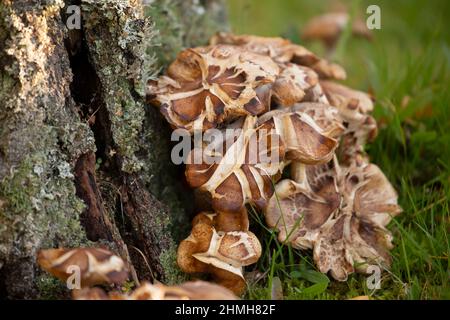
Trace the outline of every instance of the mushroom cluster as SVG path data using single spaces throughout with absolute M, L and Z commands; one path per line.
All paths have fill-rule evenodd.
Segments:
M 70 282 L 73 300 L 234 300 L 238 298 L 229 290 L 218 285 L 203 281 L 186 282 L 177 286 L 168 286 L 158 283 L 142 282 L 133 292 L 125 293 L 120 290 L 107 291 L 96 285 L 121 285 L 130 277 L 127 263 L 111 251 L 102 248 L 90 247 L 91 248 L 53 249 L 42 250 L 38 252 L 37 261 L 41 268 L 63 281 Z
M 200 213 L 194 218 L 191 235 L 180 244 L 178 251 L 178 266 L 187 273 L 209 273 L 219 283 L 240 295 L 245 288 L 244 267 L 257 261 L 261 254 L 261 247 L 256 236 L 248 230 L 248 220 L 246 205 L 254 206 L 264 214 L 268 225 L 278 231 L 279 240 L 298 249 L 313 249 L 314 260 L 321 272 L 329 272 L 335 279 L 344 281 L 351 272 L 366 272 L 369 265 L 388 265 L 390 260 L 391 236 L 386 227 L 392 217 L 400 212 L 395 191 L 378 167 L 370 163 L 363 146 L 377 136 L 377 123 L 370 114 L 373 109 L 373 101 L 368 94 L 347 87 L 337 81 L 346 79 L 346 72 L 342 67 L 319 57 L 302 46 L 292 43 L 286 39 L 219 33 L 212 38 L 208 46 L 188 49 L 181 52 L 162 77 L 148 84 L 148 100 L 158 108 L 174 129 L 186 129 L 190 135 L 214 129 L 223 133 L 212 142 L 194 146 L 187 158 L 186 173 L 187 181 L 208 211 Z M 226 134 L 227 129 L 237 130 L 237 134 L 231 136 Z M 290 172 L 290 178 L 281 180 L 283 173 Z M 196 154 L 201 154 L 200 161 L 193 161 Z

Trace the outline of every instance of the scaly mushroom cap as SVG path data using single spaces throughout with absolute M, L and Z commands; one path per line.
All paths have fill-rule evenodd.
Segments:
M 306 113 L 298 111 L 298 106 L 291 108 L 285 108 L 269 112 L 260 117 L 257 122 L 255 117 L 247 117 L 243 125 L 241 133 L 233 143 L 223 144 L 224 155 L 214 152 L 214 156 L 220 155 L 219 159 L 209 164 L 203 157 L 202 164 L 195 164 L 195 154 L 208 153 L 205 149 L 200 150 L 194 149 L 189 156 L 191 163 L 186 165 L 186 177 L 190 186 L 211 194 L 212 206 L 215 211 L 237 212 L 247 203 L 251 203 L 263 209 L 273 193 L 273 184 L 281 177 L 281 173 L 286 163 L 293 160 L 309 164 L 325 163 L 329 161 L 338 145 L 338 141 L 326 135 L 320 126 Z M 267 142 L 263 148 L 259 142 L 262 140 Z
M 340 115 L 346 126 L 345 134 L 342 139 L 339 151 L 339 156 L 342 163 L 348 164 L 348 161 L 355 159 L 357 155 L 364 156 L 364 150 L 363 148 L 366 143 L 374 140 L 378 131 L 376 121 L 370 114 L 374 108 L 373 103 L 369 95 L 363 92 L 351 89 L 343 85 L 323 80 L 320 83 L 328 99 L 330 104 L 338 108 Z
M 302 39 L 307 40 L 315 40 L 315 39 L 323 41 L 328 47 L 333 47 L 347 24 L 349 20 L 349 15 L 345 12 L 332 12 L 334 13 L 329 13 L 312 18 L 303 28 Z M 352 31 L 353 35 L 363 37 L 369 39 L 371 38 L 371 33 L 362 19 L 355 19 L 352 24 Z
M 284 166 L 284 145 L 278 135 L 273 131 L 271 126 L 267 124 L 256 126 L 257 121 L 256 117 L 248 116 L 245 120 L 237 136 L 222 135 L 222 140 L 215 141 L 217 148 L 215 152 L 211 152 L 211 147 L 194 148 L 188 157 L 191 161 L 186 166 L 186 174 L 187 180 L 191 187 L 200 189 L 204 192 L 211 194 L 212 202 L 212 207 L 215 211 L 232 212 L 239 212 L 247 202 L 262 208 L 273 193 L 272 178 L 276 181 L 281 177 L 281 172 Z M 196 163 L 196 154 L 202 155 L 200 163 Z M 213 162 L 205 158 L 213 153 L 214 157 Z
M 293 160 L 308 164 L 316 164 L 328 162 L 332 157 L 334 152 L 338 145 L 338 141 L 331 137 L 327 136 L 325 131 L 320 126 L 307 112 L 302 112 L 302 102 L 292 107 L 274 110 L 263 115 L 258 119 L 258 123 L 267 125 L 273 128 L 280 137 L 285 147 L 287 160 Z
M 238 299 L 230 290 L 218 285 L 203 281 L 191 281 L 175 286 L 167 286 L 160 283 L 151 284 L 147 282 L 142 283 L 141 285 L 130 294 L 123 294 L 116 292 L 111 292 L 108 294 L 103 290 L 99 288 L 87 288 L 80 290 L 75 290 L 73 293 L 73 299 L 76 300 L 236 300 Z
M 320 82 L 315 85 L 306 91 L 306 94 L 303 100 L 303 102 L 316 102 L 325 104 L 330 105 L 330 103 L 322 88 Z
M 74 265 L 80 269 L 80 281 L 82 287 L 108 283 L 121 284 L 127 279 L 129 274 L 128 269 L 124 261 L 118 256 L 107 250 L 99 248 L 78 248 L 74 249 L 56 249 L 40 250 L 38 254 L 37 261 L 42 268 L 61 280 L 66 281 L 75 271 L 71 269 Z
M 349 121 L 355 120 L 359 120 L 359 114 L 367 114 L 373 111 L 374 106 L 370 96 L 366 93 L 356 90 L 347 87 L 341 84 L 331 81 L 326 80 L 322 80 L 320 83 L 331 105 L 337 107 L 341 112 L 343 117 Z
M 215 219 L 216 214 L 201 213 L 194 219 L 192 232 L 189 237 L 181 242 L 178 249 L 177 260 L 179 266 L 185 273 L 208 273 L 212 274 L 216 282 L 228 288 L 239 295 L 245 288 L 245 280 L 243 276 L 243 267 L 257 262 L 261 254 L 261 246 L 256 236 L 252 233 L 248 231 L 248 224 L 244 226 L 247 230 L 227 231 L 229 232 L 217 231 L 217 229 L 225 229 L 230 227 L 221 224 L 226 220 L 229 224 L 230 219 Z M 241 223 L 235 226 L 241 227 Z
M 286 179 L 279 182 L 276 186 L 275 193 L 269 201 L 265 211 L 265 216 L 267 224 L 271 227 L 278 229 L 279 233 L 278 237 L 281 242 L 290 242 L 294 248 L 305 249 L 313 248 L 314 244 L 323 225 L 332 218 L 340 203 L 337 187 L 332 174 L 328 167 L 329 165 L 306 166 L 295 161 L 291 166 L 291 175 L 295 180 Z
M 275 37 L 263 37 L 248 35 L 236 35 L 229 33 L 219 32 L 210 39 L 210 44 L 226 44 L 235 45 L 255 53 L 269 56 L 277 62 L 283 64 L 289 62 L 309 67 L 315 71 L 320 77 L 324 78 L 345 79 L 346 75 L 345 71 L 341 66 L 327 61 L 318 57 L 313 53 L 300 45 L 295 45 L 286 39 Z
M 265 214 L 268 225 L 279 229 L 279 241 L 289 241 L 294 247 L 303 249 L 308 248 L 314 248 L 314 259 L 320 271 L 324 273 L 330 272 L 335 279 L 342 281 L 346 280 L 348 275 L 356 270 L 365 273 L 368 266 L 381 264 L 386 266 L 390 264 L 389 250 L 392 246 L 391 241 L 392 237 L 386 226 L 394 216 L 400 213 L 401 209 L 397 203 L 397 194 L 379 168 L 372 164 L 352 162 L 351 167 L 340 167 L 335 158 L 334 165 L 329 164 L 318 166 L 298 166 L 296 175 L 298 181 L 284 180 L 277 185 L 276 193 L 269 202 Z
M 153 103 L 159 106 L 161 111 L 172 126 L 176 128 L 184 128 L 190 131 L 197 129 L 204 130 L 214 127 L 223 122 L 240 116 L 261 114 L 269 109 L 270 99 L 270 91 L 266 84 L 273 83 L 279 72 L 279 66 L 269 57 L 247 51 L 235 46 L 223 45 L 201 47 L 185 50 L 180 53 L 177 58 L 169 67 L 167 71 L 167 76 L 162 76 L 157 82 L 150 82 L 148 89 L 148 95 Z
M 311 69 L 287 62 L 284 66 L 280 74 L 272 86 L 272 92 L 274 101 L 280 105 L 285 106 L 290 106 L 297 102 L 302 101 L 308 91 L 318 84 L 318 75 Z
M 304 113 L 311 117 L 317 124 L 321 129 L 324 135 L 335 139 L 339 139 L 345 132 L 345 127 L 341 116 L 338 110 L 334 107 L 330 105 L 325 103 L 307 102 L 301 102 L 293 105 L 291 109 L 292 111 Z

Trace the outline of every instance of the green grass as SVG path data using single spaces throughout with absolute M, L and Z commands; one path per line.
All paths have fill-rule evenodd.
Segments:
M 394 235 L 393 263 L 390 270 L 383 273 L 381 290 L 367 290 L 366 276 L 354 274 L 344 283 L 339 283 L 316 271 L 309 252 L 298 251 L 278 242 L 275 233 L 265 226 L 263 218 L 257 212 L 252 213 L 253 226 L 262 240 L 264 251 L 256 269 L 266 275 L 249 287 L 247 298 L 256 299 L 271 298 L 272 284 L 280 279 L 285 299 L 344 299 L 366 294 L 375 299 L 450 299 L 449 239 L 450 221 L 449 205 L 450 187 L 450 24 L 445 16 L 450 10 L 450 3 L 446 1 L 398 1 L 359 1 L 345 2 L 349 8 L 354 8 L 363 15 L 368 4 L 378 4 L 381 9 L 382 29 L 374 31 L 373 42 L 350 38 L 339 44 L 336 60 L 346 68 L 348 75 L 346 83 L 352 87 L 372 92 L 376 98 L 375 115 L 379 123 L 380 130 L 378 139 L 366 148 L 372 161 L 381 167 L 399 193 L 399 202 L 405 211 L 391 223 L 390 228 Z M 229 0 L 229 13 L 233 31 L 237 33 L 248 33 L 271 36 L 281 35 L 300 43 L 299 31 L 308 18 L 326 11 L 329 1 L 265 0 Z M 320 55 L 324 49 L 316 43 L 306 45 Z

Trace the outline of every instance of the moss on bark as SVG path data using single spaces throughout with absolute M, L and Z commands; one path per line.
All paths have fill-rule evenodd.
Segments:
M 34 261 L 37 250 L 42 247 L 83 245 L 88 242 L 79 221 L 79 216 L 83 208 L 82 201 L 76 197 L 71 164 L 77 155 L 94 148 L 93 137 L 87 125 L 76 121 L 75 105 L 70 96 L 71 75 L 67 55 L 63 45 L 64 28 L 59 19 L 60 1 L 55 0 L 39 6 L 31 4 L 27 1 L 5 1 L 0 4 L 0 30 L 2 41 L 0 45 L 0 101 L 0 131 L 1 142 L 0 151 L 0 251 L 1 285 L 4 294 L 10 297 L 30 298 L 40 295 L 34 283 L 37 271 Z
M 35 266 L 36 250 L 47 247 L 72 247 L 93 244 L 82 220 L 91 218 L 92 206 L 76 196 L 79 181 L 75 176 L 75 167 L 85 155 L 95 153 L 97 161 L 96 186 L 92 196 L 103 202 L 102 214 L 113 223 L 102 227 L 115 229 L 128 248 L 122 252 L 114 239 L 94 239 L 126 255 L 130 252 L 131 260 L 140 274 L 145 278 L 145 263 L 137 250 L 155 257 L 147 257 L 160 280 L 171 282 L 180 281 L 180 275 L 175 264 L 176 241 L 180 233 L 179 224 L 187 225 L 189 210 L 176 168 L 170 164 L 170 131 L 155 108 L 145 105 L 144 94 L 145 81 L 166 65 L 183 46 L 204 44 L 208 36 L 223 26 L 222 9 L 219 1 L 155 0 L 145 9 L 138 0 L 66 0 L 31 1 L 27 0 L 3 0 L 0 6 L 0 296 L 11 298 L 47 298 L 66 295 L 64 288 L 53 282 Z M 82 30 L 68 31 L 64 24 L 65 6 L 71 4 L 82 5 Z M 105 194 L 103 185 L 110 185 L 115 192 Z

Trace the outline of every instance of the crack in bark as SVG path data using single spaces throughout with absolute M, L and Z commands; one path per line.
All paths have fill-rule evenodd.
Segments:
M 73 80 L 71 87 L 71 95 L 79 107 L 80 120 L 88 122 L 94 135 L 97 152 L 84 154 L 77 160 L 75 168 L 75 183 L 77 191 L 77 196 L 83 200 L 87 207 L 81 216 L 81 222 L 86 230 L 88 239 L 94 241 L 105 240 L 113 242 L 120 255 L 128 261 L 134 271 L 134 265 L 139 272 L 140 278 L 151 279 L 155 276 L 159 279 L 164 279 L 164 270 L 160 263 L 159 258 L 162 249 L 170 246 L 170 233 L 161 238 L 156 237 L 156 230 L 162 230 L 163 226 L 152 220 L 148 214 L 157 210 L 163 215 L 167 209 L 148 192 L 144 184 L 136 173 L 131 175 L 121 171 L 121 155 L 111 153 L 115 148 L 108 111 L 102 98 L 103 89 L 94 67 L 91 62 L 83 30 L 81 34 L 71 37 L 82 43 L 78 44 L 71 42 L 67 48 L 70 58 Z M 109 194 L 103 197 L 98 181 L 98 177 L 111 183 L 119 191 L 115 196 L 114 200 Z M 120 224 L 115 224 L 123 212 L 125 220 Z M 135 99 L 141 98 L 134 91 L 134 87 L 129 89 Z M 128 252 L 128 246 L 138 248 L 139 252 Z M 96 171 L 96 159 L 102 159 L 101 163 Z M 109 215 L 104 200 L 109 201 L 108 205 L 111 209 Z M 74 53 L 70 55 L 71 47 L 78 48 Z M 152 270 L 148 271 L 147 262 L 149 262 Z M 142 252 L 147 260 L 143 261 Z M 135 274 L 134 279 L 138 281 Z

